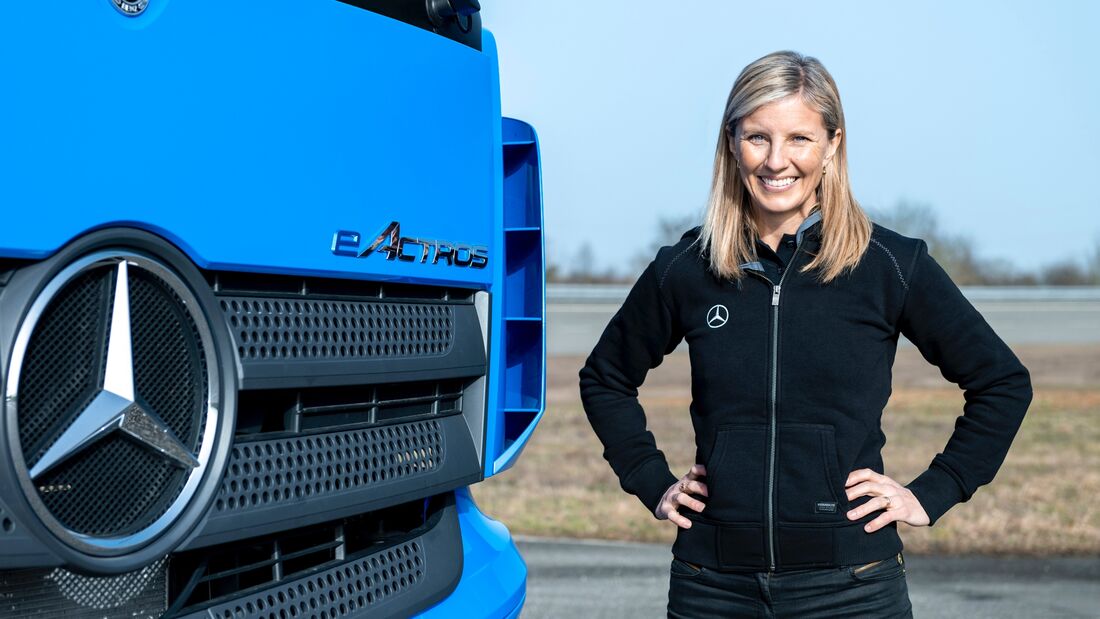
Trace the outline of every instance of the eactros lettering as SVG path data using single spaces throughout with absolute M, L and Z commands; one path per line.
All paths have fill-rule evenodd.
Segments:
M 357 231 L 339 230 L 333 234 L 331 250 L 334 255 L 362 258 L 366 258 L 375 253 L 385 253 L 388 260 L 396 260 L 425 263 L 437 264 L 442 263 L 448 266 L 466 267 L 480 269 L 485 268 L 488 263 L 488 248 L 484 246 L 471 245 L 441 240 L 402 236 L 399 221 L 393 221 L 380 232 L 367 247 L 362 247 L 362 235 Z

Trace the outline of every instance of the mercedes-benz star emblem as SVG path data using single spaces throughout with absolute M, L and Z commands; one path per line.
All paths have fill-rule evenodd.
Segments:
M 80 241 L 94 250 L 66 249 L 56 259 L 58 270 L 31 295 L 13 344 L 4 387 L 3 432 L 21 490 L 42 531 L 51 533 L 66 546 L 57 550 L 65 560 L 93 572 L 135 569 L 163 556 L 189 533 L 211 499 L 221 472 L 210 468 L 223 466 L 233 419 L 224 399 L 236 387 L 231 374 L 225 373 L 210 317 L 213 299 L 200 299 L 193 286 L 202 279 L 186 272 L 187 262 L 149 234 L 107 230 Z M 118 235 L 143 248 L 103 247 Z
M 138 404 L 135 398 L 134 375 L 131 336 L 128 268 L 126 260 L 118 262 L 107 349 L 106 361 L 101 388 L 89 405 L 78 414 L 71 424 L 30 469 L 29 476 L 34 479 L 111 432 L 118 430 L 184 468 L 195 468 L 199 463 L 196 458 L 155 414 Z
M 723 304 L 716 304 L 709 309 L 707 315 L 707 324 L 712 328 L 718 328 L 724 326 L 728 320 L 729 315 L 728 310 Z
M 149 0 L 111 0 L 116 9 L 125 15 L 132 17 L 135 17 L 142 14 L 147 8 Z

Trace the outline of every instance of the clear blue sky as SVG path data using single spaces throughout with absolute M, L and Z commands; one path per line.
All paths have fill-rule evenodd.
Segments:
M 746 63 L 774 50 L 791 49 L 819 58 L 838 83 L 848 126 L 848 150 L 855 196 L 867 208 L 890 207 L 900 199 L 929 203 L 945 227 L 971 236 L 979 256 L 1005 259 L 1024 270 L 1066 258 L 1083 258 L 1100 236 L 1100 2 L 922 2 L 898 3 L 794 1 L 781 5 L 712 0 L 676 3 L 645 1 L 551 2 L 482 0 L 483 25 L 495 34 L 500 51 L 503 113 L 533 123 L 540 135 L 549 259 L 567 264 L 585 241 L 591 242 L 601 266 L 624 265 L 653 238 L 659 216 L 700 212 L 706 197 L 722 108 L 733 81 Z

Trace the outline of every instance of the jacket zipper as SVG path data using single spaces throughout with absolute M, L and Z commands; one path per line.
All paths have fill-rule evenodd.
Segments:
M 765 275 L 759 272 L 758 275 L 772 286 L 771 304 L 772 308 L 771 327 L 771 335 L 770 394 L 769 443 L 767 518 L 769 572 L 774 572 L 776 567 L 774 547 L 775 543 L 774 523 L 775 517 L 774 499 L 775 489 L 775 472 L 777 419 L 777 356 L 779 321 L 779 306 L 781 287 L 787 275 L 792 269 L 801 247 L 801 238 L 776 285 Z

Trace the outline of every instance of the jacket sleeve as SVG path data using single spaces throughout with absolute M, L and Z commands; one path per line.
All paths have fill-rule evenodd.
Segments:
M 901 333 L 914 344 L 929 363 L 938 366 L 943 377 L 964 389 L 963 414 L 955 420 L 954 429 L 943 451 L 935 455 L 928 469 L 906 486 L 917 498 L 929 516 L 931 526 L 956 503 L 968 501 L 979 487 L 991 482 L 1004 460 L 1032 399 L 1032 387 L 1029 372 L 1008 346 L 995 332 L 928 252 L 926 242 L 920 239 L 909 271 L 910 279 L 899 323 Z
M 646 268 L 632 288 L 622 306 L 610 321 L 580 372 L 580 394 L 587 417 L 604 448 L 603 454 L 626 492 L 635 494 L 653 514 L 665 491 L 679 479 L 670 470 L 663 452 L 657 449 L 653 434 L 647 430 L 646 417 L 637 397 L 638 390 L 648 371 L 661 363 L 665 354 L 672 352 L 683 338 L 660 288 L 655 260 Z

